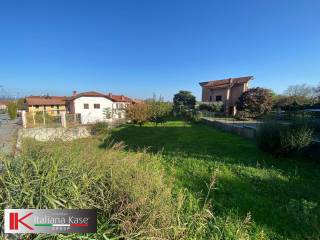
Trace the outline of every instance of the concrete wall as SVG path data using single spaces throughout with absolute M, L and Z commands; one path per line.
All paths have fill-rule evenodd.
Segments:
M 216 120 L 201 119 L 202 123 L 216 127 L 221 129 L 225 131 L 235 133 L 246 138 L 252 139 L 255 138 L 256 134 L 256 129 L 248 126 L 237 126 L 229 124 L 227 124 L 215 121 Z
M 84 126 L 79 126 L 81 127 L 69 128 L 25 128 L 19 129 L 18 134 L 18 142 L 22 140 L 24 138 L 34 138 L 35 140 L 42 141 L 52 141 L 58 139 L 64 141 L 70 141 L 76 139 L 88 137 L 91 135 L 89 130 Z
M 245 89 L 245 85 L 243 84 L 238 84 L 240 85 L 235 85 L 235 86 L 231 88 L 230 95 L 229 105 L 232 106 L 234 106 L 238 100 L 239 98 L 245 90 L 243 89 Z

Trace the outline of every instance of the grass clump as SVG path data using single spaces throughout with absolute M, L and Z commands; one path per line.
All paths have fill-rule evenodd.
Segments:
M 260 125 L 257 132 L 256 141 L 259 147 L 263 150 L 277 155 L 284 154 L 295 154 L 304 152 L 312 143 L 313 131 L 306 122 L 299 121 L 295 121 L 289 124 L 283 124 L 276 122 L 270 121 L 264 123 Z
M 195 199 L 189 196 L 187 192 L 180 191 L 173 194 L 172 179 L 164 177 L 164 171 L 160 164 L 159 155 L 149 154 L 143 151 L 136 153 L 124 152 L 122 143 L 116 143 L 104 149 L 98 148 L 99 142 L 95 139 L 86 139 L 71 143 L 53 142 L 49 144 L 36 142 L 29 140 L 25 143 L 20 157 L 13 159 L 1 156 L 6 170 L 4 175 L 0 176 L 0 188 L 2 192 L 0 196 L 1 209 L 8 208 L 66 208 L 70 209 L 93 208 L 98 209 L 98 233 L 80 237 L 84 239 L 106 239 L 114 237 L 129 239 L 155 238 L 160 239 L 184 239 L 203 234 L 208 229 L 207 224 L 209 218 L 207 204 L 202 208 L 190 210 L 187 217 L 184 213 L 189 204 L 194 204 Z M 63 235 L 55 235 L 50 239 L 65 239 Z M 78 239 L 79 234 L 69 235 L 68 239 Z M 31 239 L 32 235 L 25 235 L 26 239 Z

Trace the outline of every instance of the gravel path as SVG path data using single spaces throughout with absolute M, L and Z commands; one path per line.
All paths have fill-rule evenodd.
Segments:
M 0 151 L 4 151 L 7 155 L 13 153 L 14 146 L 15 142 L 16 139 L 15 139 L 17 131 L 21 126 L 20 119 L 13 120 L 9 120 L 9 117 L 5 114 L 0 114 Z

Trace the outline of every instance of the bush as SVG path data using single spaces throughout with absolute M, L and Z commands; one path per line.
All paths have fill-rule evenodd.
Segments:
M 18 106 L 17 108 L 17 103 L 13 101 L 11 101 L 10 103 L 9 101 L 8 108 L 8 112 L 10 119 L 16 119 L 17 117 L 17 112 Z
M 97 135 L 106 134 L 108 132 L 109 128 L 109 126 L 107 122 L 99 122 L 95 123 L 95 124 L 91 126 L 91 132 L 93 135 Z
M 208 103 L 200 103 L 199 106 L 199 110 L 202 110 L 212 112 L 223 112 L 223 102 L 212 102 Z
M 235 116 L 235 117 L 237 120 L 246 121 L 251 119 L 255 116 L 254 115 L 247 111 L 238 111 Z
M 256 137 L 256 141 L 258 146 L 263 150 L 277 155 L 281 154 L 285 154 L 300 153 L 307 149 L 311 145 L 312 141 L 313 132 L 311 128 L 304 122 L 296 121 L 288 125 L 284 125 L 277 122 L 270 121 L 262 124 L 258 129 Z
M 313 133 L 312 129 L 305 124 L 303 125 L 298 125 L 292 124 L 292 126 L 286 127 L 286 129 L 281 133 L 280 138 L 281 148 L 284 153 L 296 152 L 298 153 L 306 149 L 310 145 L 312 141 L 312 137 Z
M 237 110 L 249 112 L 253 118 L 258 117 L 271 111 L 273 102 L 270 90 L 262 88 L 256 87 L 258 88 L 254 88 L 250 89 L 242 94 L 239 99 L 237 103 Z

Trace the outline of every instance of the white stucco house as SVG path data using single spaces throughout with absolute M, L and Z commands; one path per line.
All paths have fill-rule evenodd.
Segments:
M 84 124 L 99 122 L 110 122 L 116 119 L 120 119 L 125 117 L 125 107 L 132 103 L 131 99 L 127 97 L 122 95 L 104 94 L 97 92 L 92 91 L 88 92 L 77 93 L 74 91 L 72 96 L 67 99 L 67 108 L 68 112 L 75 114 L 79 114 L 81 119 L 81 123 Z

